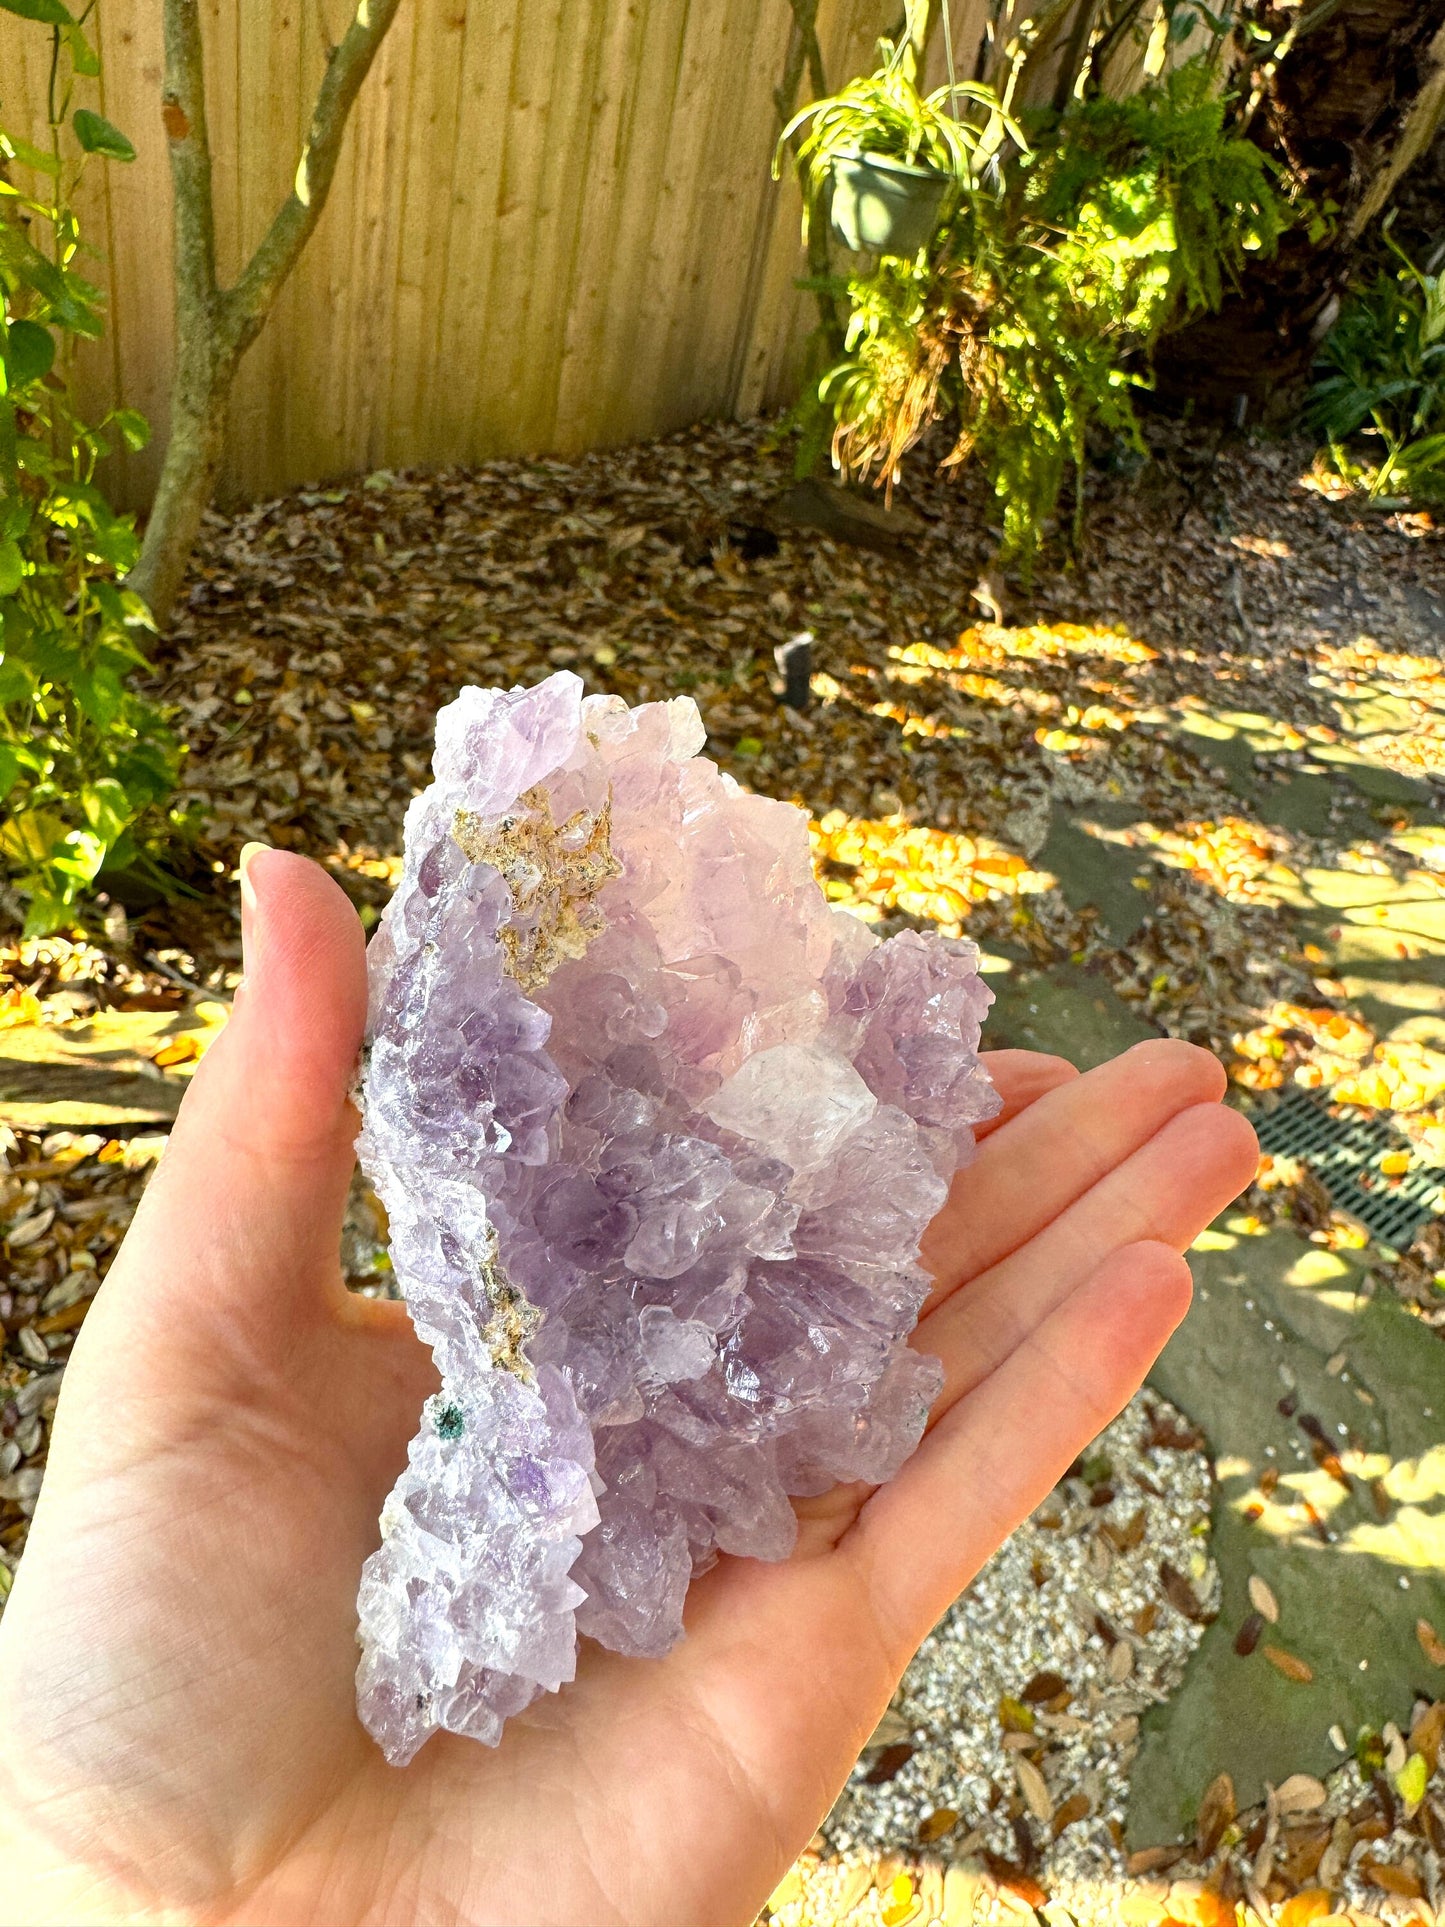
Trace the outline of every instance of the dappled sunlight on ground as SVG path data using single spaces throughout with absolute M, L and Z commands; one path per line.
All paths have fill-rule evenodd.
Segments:
M 836 810 L 811 825 L 815 861 L 828 899 L 873 923 L 890 911 L 902 911 L 935 924 L 950 936 L 959 936 L 975 903 L 1035 895 L 1054 887 L 1057 880 L 1049 873 L 1031 868 L 1026 859 L 987 836 L 971 837 L 913 824 L 900 814 L 880 821 L 851 818 Z

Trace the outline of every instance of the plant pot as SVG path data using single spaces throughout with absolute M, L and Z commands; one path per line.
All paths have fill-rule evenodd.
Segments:
M 935 167 L 910 164 L 874 154 L 844 150 L 834 156 L 831 169 L 830 219 L 835 236 L 852 251 L 869 250 L 881 255 L 912 256 L 932 238 L 954 178 Z

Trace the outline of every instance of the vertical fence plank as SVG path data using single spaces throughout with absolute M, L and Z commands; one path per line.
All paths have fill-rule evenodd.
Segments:
M 459 127 L 453 178 L 445 185 L 446 207 L 438 212 L 447 222 L 447 285 L 438 303 L 436 349 L 439 378 L 432 402 L 432 434 L 438 460 L 463 460 L 475 447 L 473 420 L 477 396 L 489 378 L 491 350 L 487 327 L 495 223 L 503 184 L 504 118 L 510 93 L 519 10 L 494 5 L 491 0 L 467 0 L 467 20 L 459 56 Z
M 483 331 L 485 353 L 477 374 L 474 410 L 469 437 L 471 451 L 483 447 L 499 452 L 515 452 L 520 446 L 514 434 L 521 400 L 518 390 L 531 340 L 522 323 L 539 262 L 553 243 L 551 211 L 545 199 L 552 94 L 561 38 L 573 8 L 564 0 L 532 0 L 517 7 L 510 56 L 508 93 L 502 120 L 502 166 L 492 220 Z M 565 139 L 566 129 L 557 128 L 558 138 Z
M 255 247 L 291 185 L 300 152 L 299 107 L 300 12 L 305 0 L 279 0 L 273 4 L 236 7 L 235 72 L 237 171 L 237 266 Z M 244 496 L 266 493 L 284 466 L 283 443 L 292 362 L 282 332 L 290 316 L 282 305 L 243 362 L 232 395 L 224 494 Z
M 448 187 L 456 172 L 459 155 L 462 58 L 468 11 L 462 0 L 444 0 L 427 19 L 425 32 L 413 21 L 414 62 L 401 163 L 395 293 L 390 364 L 375 375 L 388 390 L 386 443 L 404 461 L 434 462 L 445 457 L 437 445 L 432 414 L 432 399 L 445 378 L 437 367 L 437 309 L 447 296 L 450 231 L 447 215 Z
M 772 147 L 772 92 L 785 60 L 787 36 L 770 0 L 732 0 L 729 25 L 736 38 L 727 61 L 733 84 L 728 90 L 713 86 L 702 174 L 694 192 L 689 241 L 694 257 L 692 276 L 672 321 L 665 382 L 674 419 L 683 422 L 718 410 L 716 370 L 730 363 L 739 297 L 745 292 L 752 262 L 754 235 Z
M 576 185 L 576 228 L 570 276 L 563 309 L 564 323 L 556 335 L 548 415 L 538 426 L 544 444 L 567 452 L 586 447 L 598 392 L 598 358 L 606 339 L 609 309 L 624 293 L 632 266 L 625 243 L 625 215 L 630 192 L 637 192 L 631 169 L 637 129 L 657 104 L 641 92 L 648 70 L 646 46 L 651 11 L 646 0 L 627 0 L 603 11 L 592 88 L 583 109 L 589 114 L 590 132 L 585 168 Z
M 106 256 L 101 278 L 108 291 L 107 339 L 103 356 L 86 355 L 80 366 L 80 392 L 85 406 L 102 407 L 120 399 L 145 414 L 153 427 L 150 447 L 134 456 L 120 450 L 106 479 L 122 502 L 134 506 L 147 499 L 157 477 L 165 440 L 173 330 L 170 269 L 171 249 L 169 162 L 161 114 L 163 63 L 159 18 L 134 9 L 101 6 L 94 17 L 96 43 L 102 56 L 104 113 L 129 136 L 138 153 L 133 163 L 89 167 L 81 211 L 84 233 Z
M 700 279 L 710 237 L 706 230 L 704 211 L 711 182 L 709 167 L 720 72 L 734 83 L 740 50 L 739 11 L 731 0 L 696 0 L 687 8 L 670 118 L 668 146 L 657 188 L 650 240 L 636 267 L 645 278 L 647 301 L 639 315 L 632 375 L 638 393 L 652 397 L 658 430 L 679 426 L 686 417 L 669 385 L 677 343 L 676 322 Z
M 605 22 L 613 0 L 570 0 L 560 19 L 555 48 L 544 151 L 524 299 L 510 327 L 510 355 L 504 377 L 516 402 L 510 445 L 518 451 L 550 445 L 569 309 L 573 291 L 597 120 L 597 91 L 605 38 Z
M 646 271 L 654 214 L 667 163 L 689 7 L 688 0 L 649 0 L 641 25 L 625 149 L 625 186 L 612 216 L 611 254 L 590 336 L 579 336 L 564 368 L 563 387 L 570 410 L 564 447 L 575 448 L 618 441 L 649 432 L 625 413 L 639 414 L 633 397 L 648 393 L 638 372 L 637 353 L 645 317 L 659 296 Z M 651 418 L 651 396 L 643 406 Z

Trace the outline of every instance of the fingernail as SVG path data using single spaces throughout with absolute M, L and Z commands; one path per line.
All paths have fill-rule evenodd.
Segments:
M 242 949 L 242 965 L 244 977 L 250 978 L 255 970 L 258 941 L 258 902 L 254 880 L 249 874 L 249 867 L 256 856 L 271 847 L 257 841 L 247 842 L 241 850 L 238 862 L 238 876 L 241 901 Z

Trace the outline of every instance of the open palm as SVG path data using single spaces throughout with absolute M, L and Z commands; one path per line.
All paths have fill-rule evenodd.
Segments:
M 434 1373 L 400 1306 L 350 1298 L 336 1260 L 355 1126 L 345 1097 L 365 1012 L 361 931 L 342 892 L 302 859 L 263 851 L 247 869 L 247 980 L 232 1023 L 196 1077 L 164 1160 L 77 1343 L 57 1416 L 45 1487 L 0 1636 L 0 1861 L 15 1922 L 160 1921 L 344 1927 L 357 1923 L 743 1927 L 820 1821 L 922 1636 L 975 1571 L 1128 1398 L 1187 1305 L 1188 1273 L 1179 1251 L 1252 1175 L 1253 1134 L 1219 1103 L 1225 1080 L 1207 1054 L 1167 1040 L 1143 1046 L 1082 1078 L 1059 1060 L 1001 1051 L 990 1062 L 1006 1106 L 930 1232 L 926 1255 L 938 1282 L 916 1340 L 943 1359 L 947 1381 L 924 1443 L 893 1484 L 801 1502 L 798 1550 L 781 1566 L 726 1558 L 691 1590 L 685 1642 L 664 1661 L 628 1661 L 586 1644 L 575 1683 L 511 1722 L 497 1750 L 442 1734 L 404 1771 L 390 1768 L 356 1721 L 353 1699 L 356 1582 Z

